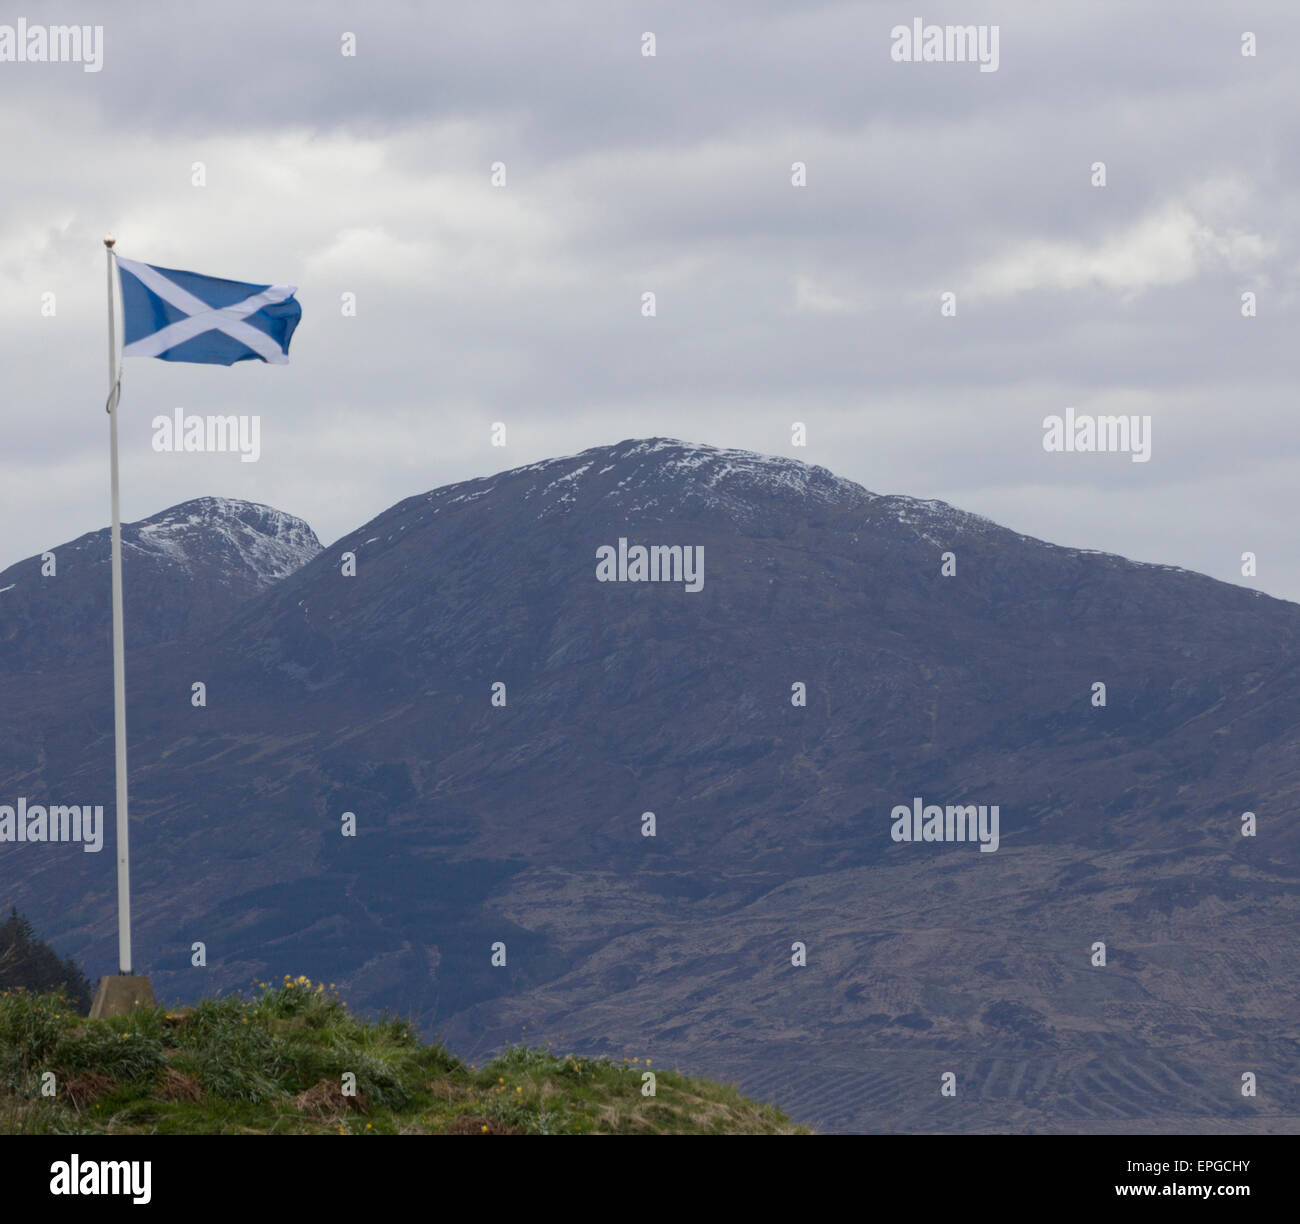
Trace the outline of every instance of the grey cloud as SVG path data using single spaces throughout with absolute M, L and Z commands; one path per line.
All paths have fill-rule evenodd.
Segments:
M 135 518 L 204 491 L 251 497 L 305 516 L 328 541 L 410 492 L 635 434 L 667 434 L 765 450 L 786 450 L 790 420 L 809 422 L 809 458 L 880 491 L 942 497 L 1029 533 L 1186 566 L 1234 581 L 1232 540 L 1261 538 L 1261 588 L 1300 599 L 1300 572 L 1288 537 L 1300 452 L 1290 418 L 1297 281 L 1296 83 L 1285 51 L 1300 33 L 1300 12 L 1281 2 L 1201 14 L 1181 4 L 953 4 L 665 4 L 486 5 L 389 10 L 345 4 L 112 10 L 60 3 L 26 7 L 29 21 L 95 20 L 106 25 L 105 71 L 87 75 L 63 65 L 0 65 L 0 131 L 10 152 L 0 224 L 9 251 L 0 296 L 6 451 L 0 458 L 0 548 L 10 561 L 106 519 L 102 230 L 117 227 L 130 254 L 222 275 L 284 278 L 299 284 L 306 317 L 287 370 L 128 365 L 123 427 L 127 514 Z M 1185 206 L 1206 232 L 1185 277 L 1123 290 L 1099 281 L 981 294 L 980 277 L 1033 244 L 1095 256 L 1168 208 Z M 1157 424 L 1154 462 L 1056 463 L 1039 445 L 1044 414 L 1127 400 L 1148 404 Z M 152 455 L 147 421 L 179 404 L 194 412 L 260 411 L 266 456 L 255 466 Z M 1002 24 L 1000 71 L 889 62 L 888 29 L 913 18 Z M 1214 251 L 1236 233 L 1260 236 L 1269 253 L 1237 262 Z M 937 293 L 962 288 L 957 319 L 939 318 Z M 489 421 L 511 424 L 511 448 L 487 446 Z M 507 161 L 511 185 L 492 196 L 487 167 Z M 1240 318 L 1239 292 L 1259 289 L 1259 318 Z M 209 162 L 209 188 L 188 187 L 190 161 Z M 1243 28 L 1262 39 L 1257 60 L 1236 53 Z M 1216 214 L 1206 184 L 1241 187 Z M 39 317 L 39 292 L 58 291 L 58 319 Z M 639 318 L 640 292 L 659 294 L 659 318 Z M 1091 189 L 1087 168 L 1105 159 L 1111 185 Z M 355 62 L 337 54 L 342 30 L 359 35 Z M 660 37 L 655 61 L 637 52 L 643 28 Z M 358 293 L 359 317 L 340 318 L 341 291 Z M 809 187 L 788 185 L 793 160 L 808 162 Z

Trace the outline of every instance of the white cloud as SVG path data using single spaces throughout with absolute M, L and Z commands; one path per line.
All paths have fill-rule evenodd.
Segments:
M 797 276 L 795 282 L 795 310 L 817 314 L 849 313 L 856 309 L 853 302 L 833 292 L 806 276 Z
M 1239 183 L 1210 181 L 1193 188 L 1184 199 L 1168 202 L 1152 210 L 1135 223 L 1091 246 L 1077 241 L 1031 239 L 1012 243 L 995 257 L 978 265 L 967 275 L 967 294 L 1003 297 L 1042 290 L 1073 290 L 1096 286 L 1131 296 L 1152 288 L 1182 284 L 1219 265 L 1241 275 L 1256 268 L 1277 249 L 1277 243 L 1240 225 L 1233 225 L 1225 214 L 1240 210 L 1247 200 Z

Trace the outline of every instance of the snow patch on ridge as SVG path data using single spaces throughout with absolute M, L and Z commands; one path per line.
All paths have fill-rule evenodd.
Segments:
M 835 476 L 825 468 L 792 459 L 665 438 L 626 441 L 541 465 L 530 465 L 505 474 L 515 479 L 561 462 L 570 464 L 570 470 L 543 483 L 535 483 L 522 494 L 525 499 L 537 498 L 546 504 L 538 516 L 571 506 L 580 494 L 589 491 L 601 499 L 627 503 L 625 513 L 640 513 L 656 507 L 667 512 L 676 501 L 722 510 L 738 520 L 759 518 L 771 500 L 848 508 L 868 504 L 875 497 L 857 484 Z M 601 466 L 581 488 L 576 482 L 601 462 Z M 599 479 L 612 471 L 619 478 L 612 484 Z
M 667 515 L 682 507 L 722 511 L 738 522 L 759 522 L 774 504 L 811 510 L 884 510 L 929 543 L 943 543 L 955 533 L 998 529 L 992 522 L 939 501 L 876 494 L 826 468 L 791 458 L 668 438 L 634 439 L 525 465 L 488 477 L 478 478 L 431 491 L 422 498 L 433 517 L 443 510 L 473 502 L 497 489 L 505 496 L 535 503 L 537 520 L 573 512 L 581 501 L 612 501 L 623 515 L 643 514 L 651 510 Z
M 253 574 L 265 586 L 297 570 L 322 550 L 314 531 L 301 519 L 264 505 L 230 498 L 207 497 L 185 502 L 141 522 L 123 525 L 123 547 L 162 558 L 188 572 L 217 556 Z

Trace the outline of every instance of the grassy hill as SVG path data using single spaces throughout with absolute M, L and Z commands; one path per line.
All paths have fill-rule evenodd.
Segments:
M 519 1045 L 483 1066 L 467 1065 L 439 1044 L 425 1045 L 405 1020 L 364 1021 L 352 1016 L 333 990 L 302 977 L 261 985 L 259 995 L 230 994 L 178 1010 L 146 1009 L 122 1018 L 89 1021 L 71 1011 L 61 994 L 0 993 L 0 1133 L 533 1134 L 584 1133 L 808 1133 L 775 1108 L 743 1099 L 734 1088 L 679 1074 L 638 1057 L 592 1060 Z M 654 1076 L 654 1096 L 643 1094 L 647 1074 Z M 344 1092 L 346 1075 L 355 1076 L 355 1093 Z

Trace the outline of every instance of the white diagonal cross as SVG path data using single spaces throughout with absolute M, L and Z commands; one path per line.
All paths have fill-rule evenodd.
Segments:
M 242 321 L 264 307 L 284 301 L 297 292 L 293 286 L 271 286 L 240 302 L 221 308 L 214 308 L 165 277 L 150 265 L 119 258 L 119 265 L 138 279 L 157 296 L 189 316 L 123 347 L 122 356 L 154 357 L 197 335 L 210 330 L 218 330 L 253 349 L 269 363 L 287 365 L 288 357 L 272 337 Z

